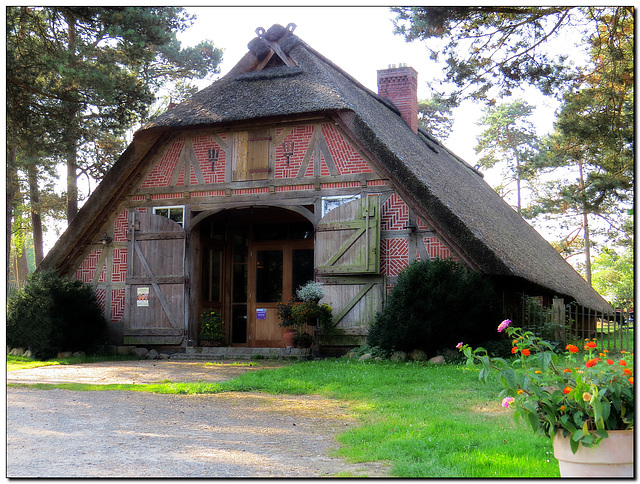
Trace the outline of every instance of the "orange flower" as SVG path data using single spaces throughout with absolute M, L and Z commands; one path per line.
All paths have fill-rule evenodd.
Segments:
M 634 383 L 634 377 L 629 377 L 628 380 L 631 385 L 635 384 Z
M 531 355 L 530 354 L 530 350 L 526 348 L 522 350 L 522 354 L 525 356 Z
M 594 367 L 600 360 L 600 358 L 595 358 L 586 362 L 586 367 L 589 368 Z
M 514 354 L 517 353 L 518 349 L 518 348 L 514 346 L 511 351 L 513 355 Z
M 524 393 L 524 390 L 520 389 L 517 391 L 517 394 L 521 394 Z
M 595 342 L 591 341 L 585 344 L 585 349 L 592 349 L 597 348 L 597 344 Z
M 623 370 L 623 374 L 630 375 L 632 375 L 632 370 L 628 368 L 624 368 Z
M 615 362 L 613 360 L 609 359 L 606 360 L 607 364 L 611 365 Z
M 542 371 L 538 370 L 537 370 L 533 373 L 538 374 L 542 374 Z
M 562 371 L 566 373 L 571 373 L 572 371 L 571 369 L 567 368 Z
M 561 405 L 560 408 L 560 410 L 564 412 L 565 410 L 566 412 L 567 407 L 565 405 Z
M 626 366 L 627 364 L 625 360 L 620 360 L 619 363 L 622 366 Z
M 571 353 L 575 353 L 579 352 L 579 348 L 576 346 L 572 344 L 568 344 L 565 349 L 571 352 Z
M 563 393 L 566 394 L 570 393 L 572 390 L 572 388 L 568 386 L 566 388 L 565 386 Z

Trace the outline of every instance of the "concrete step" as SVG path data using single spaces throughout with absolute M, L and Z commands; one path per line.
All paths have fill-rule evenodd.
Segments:
M 257 358 L 274 359 L 285 359 L 294 358 L 303 360 L 311 358 L 311 350 L 307 348 L 263 348 L 241 347 L 186 347 L 183 352 L 171 354 L 171 359 L 201 359 L 205 360 L 228 359 L 253 359 Z

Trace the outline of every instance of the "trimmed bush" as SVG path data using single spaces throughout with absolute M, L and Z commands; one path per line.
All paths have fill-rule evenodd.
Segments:
M 72 281 L 58 277 L 54 272 L 36 272 L 30 276 L 25 287 L 10 298 L 7 305 L 7 344 L 14 347 L 30 348 L 34 357 L 42 360 L 54 357 L 61 351 L 80 351 L 91 352 L 97 344 L 103 342 L 106 328 L 106 323 L 92 287 L 79 281 Z
M 466 270 L 463 266 L 451 260 L 436 259 L 427 261 L 417 261 L 411 264 L 401 272 L 384 308 L 377 316 L 370 329 L 368 341 L 369 345 L 379 347 L 390 354 L 394 351 L 408 352 L 415 349 L 420 349 L 432 356 L 442 349 L 453 348 L 461 341 L 478 344 L 490 338 L 496 331 L 496 323 L 501 316 L 493 285 L 480 273 Z

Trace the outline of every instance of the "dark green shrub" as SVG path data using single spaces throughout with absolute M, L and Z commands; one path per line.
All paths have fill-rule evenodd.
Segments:
M 386 351 L 410 351 L 414 349 L 421 349 L 431 355 L 444 348 L 454 348 L 456 344 L 462 341 L 479 343 L 490 338 L 494 335 L 501 316 L 492 284 L 480 273 L 466 270 L 463 266 L 450 260 L 436 260 L 414 262 L 401 272 L 384 309 L 377 316 L 370 329 L 368 343 L 372 346 L 378 346 Z
M 80 351 L 91 352 L 98 343 L 103 341 L 106 327 L 106 323 L 92 287 L 79 281 L 72 281 L 60 278 L 53 272 L 38 272 L 31 275 L 25 287 L 8 300 L 7 309 L 7 344 L 14 347 L 30 348 L 35 358 L 46 359 L 54 357 L 61 351 Z

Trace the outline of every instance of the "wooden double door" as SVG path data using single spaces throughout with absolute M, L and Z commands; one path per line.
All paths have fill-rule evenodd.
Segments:
M 283 332 L 277 314 L 277 302 L 288 300 L 295 295 L 295 289 L 314 278 L 314 225 L 299 214 L 282 209 L 270 209 L 254 208 L 229 211 L 208 218 L 200 224 L 200 242 L 201 250 L 199 315 L 206 309 L 213 309 L 221 313 L 225 322 L 225 336 L 227 344 L 234 346 L 269 347 L 284 347 Z

